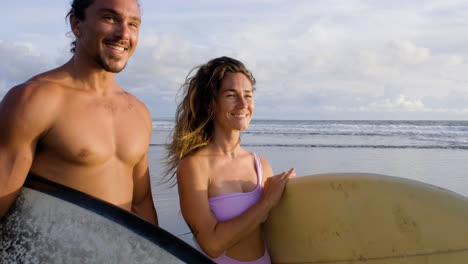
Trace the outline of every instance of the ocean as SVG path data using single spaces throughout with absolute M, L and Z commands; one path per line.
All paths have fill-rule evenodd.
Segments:
M 382 174 L 416 180 L 434 185 L 468 196 L 468 121 L 334 121 L 312 120 L 253 120 L 248 130 L 241 135 L 241 144 L 244 148 L 264 156 L 270 163 L 275 173 L 285 171 L 292 167 L 296 168 L 297 177 L 313 174 L 337 172 L 361 172 Z M 163 170 L 164 145 L 169 141 L 168 136 L 174 125 L 173 121 L 163 120 L 154 120 L 153 125 L 153 136 L 149 152 L 150 166 L 155 203 L 162 227 L 191 243 L 191 236 L 180 213 L 176 186 L 172 188 L 160 183 Z

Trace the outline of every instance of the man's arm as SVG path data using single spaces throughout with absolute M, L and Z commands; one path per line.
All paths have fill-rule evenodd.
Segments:
M 3 139 L 0 145 L 0 169 L 1 167 L 0 176 L 0 219 L 4 216 L 16 198 L 20 189 L 23 185 L 32 162 L 32 151 L 28 150 L 28 146 L 16 146 L 12 144 L 8 145 L 4 144 Z M 4 133 L 0 132 L 0 137 L 3 137 Z
M 152 196 L 151 187 L 150 177 L 148 163 L 148 156 L 146 153 L 143 158 L 137 165 L 134 169 L 133 176 L 134 185 L 132 205 L 132 212 L 138 215 L 148 221 L 158 226 L 158 220 L 157 215 Z
M 32 163 L 36 145 L 38 139 L 47 126 L 47 124 L 51 119 L 44 110 L 50 107 L 44 107 L 49 103 L 46 101 L 37 101 L 41 99 L 46 99 L 33 87 L 24 85 L 18 86 L 10 90 L 0 103 L 0 218 L 4 216 L 14 201 L 26 178 Z

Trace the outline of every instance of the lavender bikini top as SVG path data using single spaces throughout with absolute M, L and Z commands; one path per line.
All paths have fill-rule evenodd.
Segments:
M 240 215 L 248 209 L 253 205 L 260 200 L 262 193 L 262 189 L 261 185 L 262 181 L 262 168 L 260 160 L 257 154 L 253 153 L 255 161 L 255 165 L 257 174 L 257 186 L 253 191 L 244 193 L 240 192 L 228 193 L 208 198 L 211 210 L 216 218 L 220 222 L 229 220 L 236 217 Z

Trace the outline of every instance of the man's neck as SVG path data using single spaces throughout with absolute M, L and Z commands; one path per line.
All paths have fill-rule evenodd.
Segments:
M 105 70 L 98 66 L 95 62 L 87 60 L 85 61 L 79 58 L 75 54 L 65 66 L 76 83 L 78 88 L 95 91 L 101 94 L 105 94 L 114 89 L 116 85 L 115 80 L 115 73 L 109 72 Z

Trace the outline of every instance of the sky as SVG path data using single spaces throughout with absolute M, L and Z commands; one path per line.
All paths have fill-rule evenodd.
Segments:
M 151 111 L 153 119 L 169 119 L 174 117 L 176 105 L 180 100 L 179 88 L 192 68 L 219 56 L 228 56 L 241 60 L 253 73 L 257 81 L 255 96 L 256 104 L 254 119 L 353 120 L 371 119 L 384 120 L 468 120 L 468 0 L 262 0 L 225 1 L 221 0 L 174 0 L 170 1 L 141 0 L 142 22 L 138 47 L 124 71 L 115 77 L 121 86 L 144 102 Z M 0 99 L 12 87 L 39 73 L 60 66 L 71 58 L 69 28 L 65 16 L 69 9 L 70 0 L 22 0 L 3 2 L 0 11 Z

